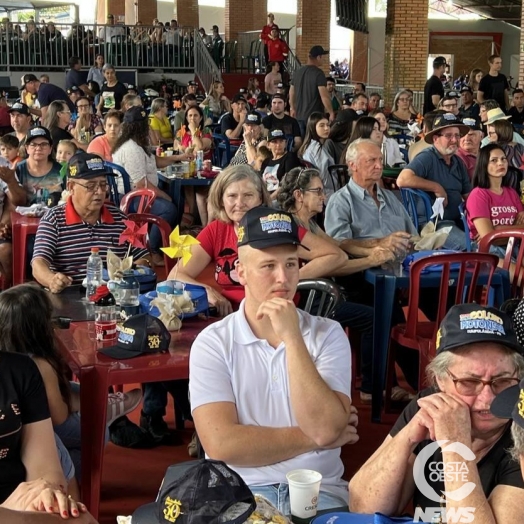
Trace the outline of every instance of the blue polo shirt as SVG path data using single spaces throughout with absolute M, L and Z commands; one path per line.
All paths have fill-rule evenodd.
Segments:
M 460 217 L 459 206 L 463 200 L 462 195 L 467 195 L 472 189 L 469 177 L 465 166 L 458 156 L 452 154 L 450 166 L 448 165 L 442 156 L 433 145 L 418 154 L 405 168 L 411 170 L 418 176 L 427 180 L 438 183 L 443 187 L 447 194 L 448 199 L 448 203 L 444 210 L 444 219 L 460 222 Z M 435 199 L 435 194 L 429 193 L 433 202 Z

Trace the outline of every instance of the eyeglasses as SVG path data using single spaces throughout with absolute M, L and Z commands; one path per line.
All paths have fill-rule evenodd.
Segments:
M 108 187 L 108 183 L 106 182 L 94 182 L 86 183 L 85 185 L 78 182 L 75 182 L 75 184 L 79 185 L 85 189 L 86 189 L 86 191 L 91 193 L 95 192 L 95 191 L 100 188 L 104 193 L 106 191 Z
M 69 110 L 62 110 L 64 111 L 59 111 L 59 113 L 71 114 L 71 111 Z
M 314 193 L 318 196 L 324 195 L 325 193 L 324 188 L 313 188 L 309 189 L 302 190 L 305 192 L 309 192 Z
M 91 106 L 88 104 L 81 104 L 77 105 L 77 108 L 88 108 Z
M 26 146 L 32 149 L 43 149 L 50 146 L 50 143 L 48 142 L 41 142 L 37 143 L 31 142 Z
M 448 109 L 456 108 L 459 105 L 455 103 L 453 104 L 443 104 L 442 107 Z
M 447 140 L 451 140 L 453 139 L 460 140 L 461 136 L 460 134 L 440 134 L 439 136 L 443 137 Z
M 475 396 L 480 394 L 486 385 L 489 385 L 494 395 L 498 394 L 510 387 L 519 383 L 519 379 L 515 377 L 501 377 L 486 381 L 474 378 L 456 378 L 448 369 L 447 372 L 454 384 L 457 392 L 458 393 L 465 396 Z

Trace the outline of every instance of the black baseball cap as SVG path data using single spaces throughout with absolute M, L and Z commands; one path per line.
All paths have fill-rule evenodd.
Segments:
M 426 143 L 433 144 L 433 136 L 440 133 L 444 129 L 454 127 L 458 128 L 461 136 L 466 135 L 470 130 L 470 128 L 462 123 L 460 119 L 452 113 L 445 113 L 435 117 L 432 130 L 425 135 L 424 139 Z
M 16 102 L 9 108 L 8 112 L 10 113 L 15 112 L 26 115 L 30 115 L 30 110 L 28 106 L 24 103 L 20 102 Z
M 34 126 L 28 130 L 25 140 L 26 145 L 30 143 L 33 140 L 37 138 L 46 138 L 52 146 L 53 142 L 52 137 L 49 130 L 45 127 L 41 126 Z
M 33 74 L 26 74 L 22 76 L 21 83 L 21 89 L 25 88 L 26 84 L 30 82 L 37 81 L 38 81 L 38 78 Z
M 494 308 L 470 303 L 457 305 L 451 308 L 441 322 L 436 338 L 436 346 L 437 354 L 470 344 L 490 342 L 500 344 L 509 348 L 520 354 L 524 354 L 522 346 L 518 342 L 511 318 L 506 313 Z
M 271 247 L 288 244 L 304 247 L 300 242 L 298 231 L 298 226 L 291 214 L 281 210 L 264 206 L 258 206 L 246 212 L 240 222 L 238 233 L 238 247 L 248 245 L 255 249 L 265 249 Z
M 169 332 L 161 320 L 148 314 L 140 314 L 129 317 L 120 329 L 116 346 L 107 347 L 100 349 L 100 352 L 110 357 L 117 359 L 126 359 L 131 358 L 145 354 L 159 353 L 167 350 L 169 347 L 171 336 Z
M 309 56 L 314 58 L 325 55 L 329 54 L 329 50 L 325 50 L 322 46 L 318 45 L 316 45 L 311 48 L 309 52 Z
M 490 406 L 491 413 L 497 417 L 505 419 L 511 419 L 519 426 L 524 429 L 524 378 L 520 383 L 505 390 L 498 394 Z
M 482 129 L 480 120 L 478 118 L 472 117 L 466 117 L 462 118 L 462 123 L 470 128 L 470 130 L 480 130 Z
M 246 104 L 247 104 L 247 101 L 244 96 L 243 93 L 238 93 L 234 95 L 232 99 L 232 103 L 242 102 Z
M 439 67 L 443 65 L 447 65 L 446 58 L 442 56 L 437 56 L 433 61 L 433 66 L 434 68 Z
M 126 87 L 128 91 L 130 90 L 134 90 L 136 91 L 138 87 L 133 84 L 126 84 Z
M 339 124 L 350 124 L 358 119 L 360 115 L 353 109 L 349 108 L 350 109 L 345 109 L 338 111 L 337 115 L 336 115 L 334 123 Z
M 261 125 L 261 117 L 259 113 L 253 111 L 246 116 L 245 125 Z
M 111 168 L 107 167 L 103 159 L 98 155 L 81 151 L 72 156 L 69 160 L 67 166 L 67 175 L 69 180 L 88 179 L 103 176 L 117 176 Z
M 73 87 L 68 88 L 66 92 L 69 96 L 70 95 L 74 93 L 79 93 L 77 94 L 83 95 L 84 93 L 82 89 L 81 89 L 77 86 L 71 86 Z
M 123 123 L 130 123 L 141 122 L 147 119 L 148 115 L 142 106 L 133 106 L 127 110 L 124 114 Z
M 167 471 L 155 502 L 138 508 L 132 515 L 132 524 L 167 524 L 176 522 L 176 524 L 244 524 L 256 508 L 256 502 L 253 494 L 242 478 L 223 462 L 214 460 L 202 459 L 194 463 L 180 476 L 180 465 L 171 466 Z
M 192 80 L 188 82 L 187 85 L 188 86 L 198 86 L 198 83 Z
M 270 129 L 267 140 L 269 142 L 276 140 L 287 140 L 287 139 L 283 130 L 279 128 L 276 128 L 271 130 Z
M 460 89 L 460 93 L 467 92 L 473 94 L 473 90 L 470 86 L 466 85 L 465 85 Z

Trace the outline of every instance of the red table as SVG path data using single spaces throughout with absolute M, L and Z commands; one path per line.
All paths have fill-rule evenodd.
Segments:
M 90 332 L 94 332 L 93 322 L 72 322 L 69 330 L 55 330 L 59 349 L 74 374 L 79 378 L 81 385 L 80 389 L 82 460 L 82 500 L 94 516 L 98 519 L 102 467 L 103 463 L 104 441 L 108 389 L 110 385 L 185 379 L 189 378 L 189 353 L 192 344 L 197 335 L 216 319 L 185 319 L 180 332 L 172 332 L 169 352 L 138 357 L 126 360 L 114 360 L 98 352 L 100 344 L 90 338 Z
M 40 217 L 32 217 L 21 215 L 15 212 L 11 212 L 12 234 L 12 241 L 13 285 L 22 284 L 25 280 L 26 255 L 27 243 L 27 239 L 28 235 L 35 235 L 40 221 Z

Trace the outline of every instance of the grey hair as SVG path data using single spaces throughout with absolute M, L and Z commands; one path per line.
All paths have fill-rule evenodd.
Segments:
M 524 429 L 514 422 L 513 422 L 511 427 L 511 431 L 513 442 L 513 446 L 509 450 L 512 457 L 515 461 L 520 461 L 521 457 L 524 458 Z
M 271 206 L 271 199 L 267 191 L 265 184 L 262 179 L 252 167 L 246 164 L 240 164 L 227 167 L 216 178 L 209 193 L 208 204 L 213 215 L 219 220 L 226 223 L 232 223 L 227 215 L 224 208 L 223 201 L 224 194 L 228 186 L 242 180 L 247 179 L 252 182 L 259 193 L 261 205 Z
M 360 152 L 360 144 L 369 144 L 373 145 L 377 147 L 376 143 L 369 139 L 365 139 L 359 138 L 350 143 L 346 151 L 346 163 L 356 163 Z
M 453 365 L 456 355 L 465 355 L 473 349 L 469 344 L 465 346 L 462 346 L 449 351 L 445 351 L 436 356 L 428 365 L 426 369 L 427 384 L 430 386 L 438 387 L 437 379 L 444 379 L 447 375 L 447 370 Z M 506 355 L 510 355 L 518 377 L 521 380 L 524 376 L 524 357 L 510 348 L 497 343 L 497 348 Z
M 150 114 L 153 115 L 162 108 L 167 105 L 166 99 L 159 97 L 153 100 L 151 105 Z
M 107 63 L 106 62 L 102 68 L 102 71 L 105 72 L 105 71 L 110 69 L 115 70 L 115 67 L 111 64 Z

